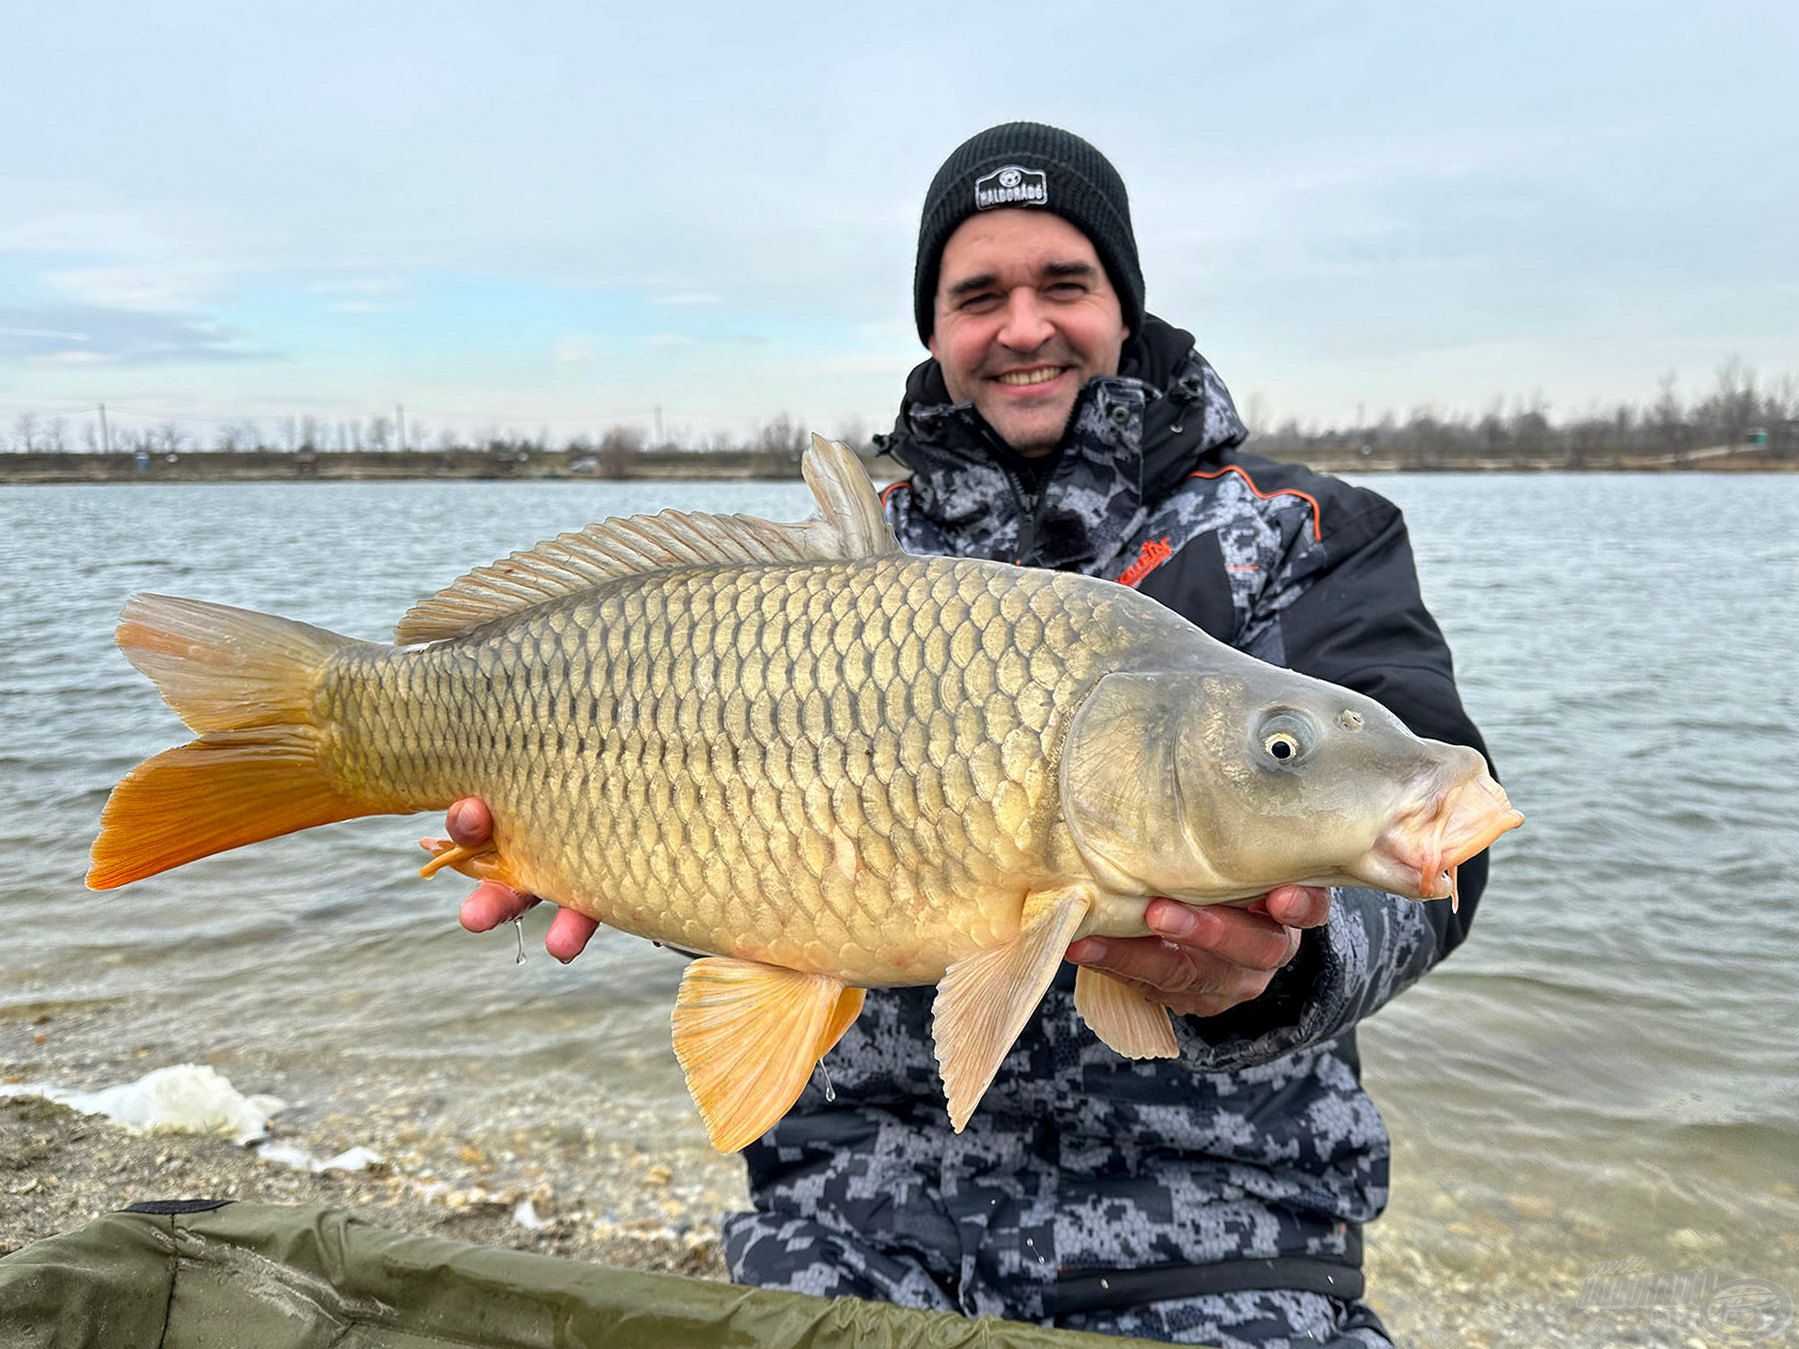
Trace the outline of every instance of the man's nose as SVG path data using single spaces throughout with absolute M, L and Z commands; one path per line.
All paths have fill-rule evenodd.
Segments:
M 1054 328 L 1039 297 L 1033 288 L 1021 287 L 1007 293 L 1002 326 L 998 335 L 999 342 L 1011 350 L 1023 352 L 1034 351 L 1046 343 L 1053 334 Z

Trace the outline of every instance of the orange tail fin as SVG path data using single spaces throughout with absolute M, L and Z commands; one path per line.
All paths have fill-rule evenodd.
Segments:
M 320 757 L 321 731 L 314 710 L 314 688 L 327 661 L 353 640 L 314 627 L 264 614 L 186 599 L 143 594 L 131 597 L 115 635 L 126 658 L 147 677 L 199 738 L 141 763 L 115 787 L 104 809 L 87 879 L 90 889 L 110 889 L 222 851 L 310 827 L 382 811 L 383 804 L 354 798 L 330 778 Z

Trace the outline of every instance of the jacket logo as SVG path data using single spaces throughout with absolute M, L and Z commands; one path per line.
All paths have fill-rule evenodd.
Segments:
M 1048 200 L 1047 181 L 1045 172 L 1013 165 L 1003 167 L 978 179 L 974 185 L 975 205 L 978 211 L 1004 206 L 1044 206 Z
M 1159 539 L 1146 540 L 1142 545 L 1137 557 L 1117 578 L 1118 582 L 1128 587 L 1135 587 L 1149 574 L 1172 557 L 1171 536 L 1165 536 Z

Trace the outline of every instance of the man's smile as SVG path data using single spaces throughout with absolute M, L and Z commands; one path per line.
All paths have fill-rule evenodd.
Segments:
M 1048 383 L 1060 377 L 1070 367 L 1059 365 L 1041 365 L 1022 370 L 1006 372 L 994 377 L 997 382 L 1011 386 L 1033 386 Z

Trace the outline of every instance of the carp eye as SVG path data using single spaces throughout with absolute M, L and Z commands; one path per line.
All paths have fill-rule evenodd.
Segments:
M 1293 767 L 1308 755 L 1317 735 L 1306 717 L 1290 709 L 1280 709 L 1265 717 L 1256 731 L 1256 743 L 1260 744 L 1266 766 Z

